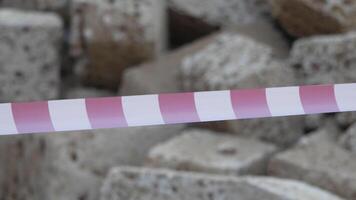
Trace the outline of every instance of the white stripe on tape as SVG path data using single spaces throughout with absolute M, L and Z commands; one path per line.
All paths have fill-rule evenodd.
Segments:
M 122 100 L 124 114 L 127 122 L 129 126 L 136 126 L 153 125 L 164 124 L 159 105 L 159 102 L 158 95 L 145 95 L 143 96 L 131 96 L 123 97 Z
M 198 114 L 199 117 L 201 121 L 225 120 L 234 119 L 236 118 L 232 107 L 230 91 L 217 91 L 213 92 L 198 92 L 194 93 L 195 99 L 195 103 Z
M 266 90 L 266 94 L 268 106 L 272 116 L 279 116 L 298 115 L 305 114 L 301 101 L 300 95 L 299 92 L 299 87 L 285 87 L 283 88 L 267 88 Z
M 5 103 L 7 104 L 0 104 L 0 132 L 2 135 L 7 134 L 14 134 L 18 133 L 15 123 L 10 103 Z
M 356 84 L 338 84 L 334 86 L 334 90 L 337 103 L 338 107 L 340 111 L 352 111 L 356 110 Z
M 55 129 L 57 131 L 78 130 L 91 129 L 91 126 L 88 117 L 86 109 L 85 100 L 83 99 L 77 99 L 75 100 L 68 100 L 50 101 L 48 102 L 49 110 L 52 122 Z

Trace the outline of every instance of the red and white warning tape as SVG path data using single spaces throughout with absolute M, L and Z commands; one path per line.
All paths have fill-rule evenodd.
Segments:
M 218 91 L 183 93 L 117 97 L 46 101 L 25 103 L 10 103 L 0 104 L 0 135 L 30 133 L 66 131 L 105 128 L 124 127 L 181 123 L 215 121 L 253 118 L 309 114 L 350 111 L 356 111 L 356 84 L 338 84 L 332 85 L 302 86 L 244 90 Z

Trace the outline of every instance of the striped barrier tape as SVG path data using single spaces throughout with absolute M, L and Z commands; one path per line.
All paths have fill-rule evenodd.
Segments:
M 8 103 L 0 104 L 0 135 L 47 132 L 68 131 L 107 128 L 170 124 L 227 120 L 282 116 L 351 111 L 356 111 L 356 84 L 321 85 L 286 87 L 260 89 L 233 90 L 183 93 L 116 97 L 45 101 L 25 103 Z

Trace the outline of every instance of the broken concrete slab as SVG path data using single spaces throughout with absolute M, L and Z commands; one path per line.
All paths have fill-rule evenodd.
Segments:
M 322 130 L 304 138 L 294 147 L 284 152 L 278 154 L 273 158 L 271 160 L 269 166 L 269 174 L 275 176 L 285 178 L 300 180 L 335 193 L 347 199 L 356 199 L 356 175 L 355 171 L 356 165 L 355 156 L 337 144 L 337 134 L 335 134 L 331 131 Z
M 303 37 L 313 35 L 318 35 L 345 32 L 356 29 L 356 3 L 353 1 L 343 0 L 339 1 L 327 0 L 323 1 L 303 0 L 270 0 L 273 14 L 284 28 L 292 35 L 298 37 Z
M 277 149 L 274 145 L 253 140 L 224 134 L 202 129 L 187 129 L 180 135 L 168 141 L 157 146 L 150 150 L 147 160 L 147 166 L 154 167 L 168 168 L 177 170 L 202 172 L 219 174 L 242 175 L 250 174 L 259 175 L 265 174 L 268 160 Z
M 81 57 L 87 61 L 83 68 L 79 71 L 85 82 L 90 85 L 105 87 L 111 89 L 117 89 L 121 79 L 121 75 L 125 69 L 156 57 L 165 47 L 166 38 L 164 16 L 164 1 L 160 0 L 141 0 L 109 1 L 85 0 L 73 0 L 71 13 L 72 17 L 71 28 L 71 54 L 75 57 Z
M 58 97 L 60 76 L 60 61 L 59 57 L 60 45 L 60 40 L 62 37 L 62 24 L 61 20 L 57 15 L 53 14 L 37 12 L 27 12 L 9 9 L 1 9 L 0 14 L 0 101 L 4 102 L 15 101 L 44 100 Z
M 129 199 L 142 200 L 174 200 L 178 199 L 183 200 L 197 200 L 220 199 L 231 200 L 235 199 L 254 200 L 262 199 L 267 200 L 312 200 L 316 199 L 335 200 L 341 200 L 340 198 L 327 192 L 300 182 L 296 181 L 273 178 L 261 177 L 244 177 L 238 178 L 222 176 L 216 176 L 204 174 L 185 173 L 165 170 L 155 170 L 142 168 L 122 167 L 118 167 L 112 169 L 105 181 L 101 193 L 101 200 L 125 200 Z
M 51 134 L 39 134 L 10 137 L 2 137 L 0 145 L 0 168 L 3 169 L 0 174 L 0 196 L 6 199 L 10 198 L 35 200 L 36 199 L 56 199 L 60 200 L 75 199 L 81 199 L 94 200 L 98 199 L 99 191 L 102 181 L 108 171 L 112 166 L 127 165 L 141 165 L 144 161 L 147 151 L 154 146 L 180 133 L 183 127 L 181 124 L 176 126 L 156 127 L 147 127 L 120 129 L 113 129 L 75 132 Z

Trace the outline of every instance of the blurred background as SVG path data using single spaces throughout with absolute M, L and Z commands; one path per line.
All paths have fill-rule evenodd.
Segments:
M 109 0 L 0 0 L 0 102 L 17 102 L 41 100 L 150 94 L 154 93 L 252 88 L 314 84 L 352 83 L 356 81 L 356 21 L 356 0 Z M 0 200 L 33 200 L 44 199 L 67 200 L 230 200 L 313 200 L 356 199 L 356 113 L 344 113 L 191 124 L 25 135 L 0 137 Z

